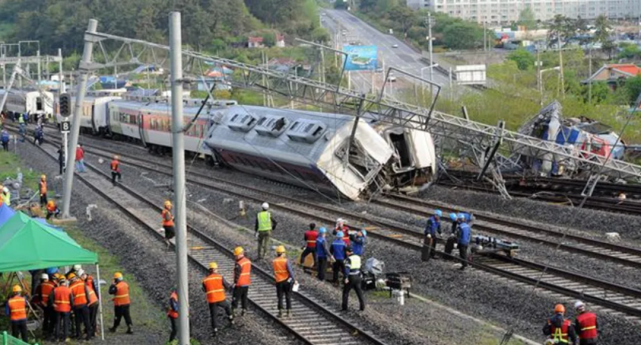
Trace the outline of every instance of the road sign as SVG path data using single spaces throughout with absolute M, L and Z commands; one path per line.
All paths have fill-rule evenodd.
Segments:
M 70 121 L 62 121 L 61 124 L 61 132 L 64 133 L 69 133 L 70 131 L 71 125 Z

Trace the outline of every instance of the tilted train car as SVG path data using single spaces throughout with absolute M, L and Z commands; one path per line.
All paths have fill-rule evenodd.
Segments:
M 22 89 L 11 89 L 9 92 L 3 111 L 4 110 L 10 115 L 18 113 L 21 114 L 27 113 L 34 115 L 39 114 L 50 115 L 54 114 L 53 109 L 54 98 L 52 93 L 47 91 L 24 90 Z M 0 100 L 4 95 L 6 90 L 0 90 Z
M 410 176 L 416 180 L 430 179 L 420 174 L 433 174 L 435 163 L 433 143 L 428 133 L 385 126 L 372 126 L 362 119 L 358 120 L 354 140 L 350 141 L 356 118 L 348 115 L 286 110 L 248 106 L 236 106 L 216 112 L 205 142 L 216 158 L 239 170 L 276 180 L 333 193 L 337 191 L 354 201 L 371 188 L 395 185 Z

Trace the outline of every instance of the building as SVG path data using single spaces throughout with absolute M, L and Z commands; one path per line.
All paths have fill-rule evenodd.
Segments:
M 255 37 L 249 36 L 248 39 L 248 48 L 262 48 L 264 47 L 263 40 L 264 40 L 263 37 Z
M 608 65 L 605 65 L 598 70 L 591 76 L 582 82 L 586 84 L 592 82 L 606 82 L 611 89 L 615 90 L 619 83 L 631 77 L 637 76 L 641 76 L 641 68 L 634 64 L 612 64 Z
M 502 24 L 518 21 L 520 12 L 527 7 L 531 7 L 537 20 L 546 21 L 551 19 L 558 14 L 571 18 L 593 19 L 604 13 L 610 19 L 633 18 L 641 17 L 641 0 L 406 0 L 408 7 L 415 9 L 426 9 L 436 12 L 443 12 L 452 16 L 481 23 Z

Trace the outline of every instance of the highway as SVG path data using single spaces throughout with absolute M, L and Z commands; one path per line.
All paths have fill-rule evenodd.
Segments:
M 424 79 L 429 79 L 429 69 L 426 64 L 420 62 L 421 54 L 415 51 L 402 41 L 391 35 L 382 33 L 366 23 L 359 18 L 344 10 L 325 9 L 321 11 L 327 14 L 323 16 L 323 26 L 327 28 L 330 32 L 339 34 L 334 36 L 346 42 L 341 42 L 348 45 L 350 41 L 358 41 L 362 45 L 374 45 L 378 46 L 378 50 L 379 60 L 384 63 L 385 68 L 394 67 L 402 70 L 414 76 L 420 77 L 422 67 Z M 369 85 L 367 89 L 371 88 L 371 77 L 368 72 L 362 72 L 358 73 L 352 73 L 352 82 L 355 82 L 358 89 L 364 88 L 363 84 Z M 449 78 L 441 74 L 434 70 L 433 80 L 444 88 L 449 86 Z M 346 31 L 345 37 L 341 33 L 342 29 Z M 395 44 L 399 48 L 392 48 Z M 361 81 L 365 79 L 368 81 Z

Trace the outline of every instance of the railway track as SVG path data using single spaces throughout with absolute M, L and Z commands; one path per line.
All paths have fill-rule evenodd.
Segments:
M 553 267 L 545 267 L 533 262 L 498 256 L 486 257 L 475 255 L 471 262 L 471 266 L 489 273 L 534 286 L 572 298 L 579 298 L 604 308 L 614 313 L 624 314 L 628 318 L 641 323 L 641 291 L 614 284 Z M 202 187 L 258 203 L 269 201 L 273 209 L 278 209 L 310 219 L 318 220 L 325 223 L 333 223 L 336 215 L 359 221 L 368 231 L 368 235 L 418 252 L 422 249 L 422 236 L 420 229 L 407 227 L 383 220 L 372 220 L 336 207 L 323 206 L 214 177 L 190 172 L 187 177 L 187 182 Z M 149 161 L 143 158 L 121 155 L 121 163 L 169 176 L 171 175 L 171 165 L 158 161 Z M 117 153 L 111 152 L 89 145 L 84 145 L 86 153 L 108 158 Z M 246 192 L 235 191 L 234 188 L 242 189 Z
M 381 345 L 385 343 L 354 322 L 339 315 L 330 307 L 303 292 L 294 293 L 292 300 L 292 318 L 278 318 L 276 301 L 274 294 L 273 276 L 253 263 L 252 287 L 249 293 L 250 303 L 281 325 L 299 340 L 307 344 L 336 344 L 347 345 L 370 344 Z M 90 173 L 76 176 L 94 191 L 112 203 L 124 213 L 162 241 L 164 237 L 150 224 L 157 224 L 157 218 L 161 210 L 162 200 L 153 200 L 122 184 L 117 188 L 112 187 L 109 176 L 99 168 L 87 163 Z M 232 281 L 231 272 L 233 272 L 234 261 L 232 251 L 200 230 L 188 225 L 190 248 L 189 260 L 205 273 L 209 262 L 216 261 L 228 280 Z M 57 162 L 57 156 L 53 153 L 57 148 L 44 143 L 44 147 L 39 147 Z
M 558 247 L 562 250 L 610 261 L 631 267 L 641 268 L 641 249 L 621 245 L 580 236 L 569 233 L 565 233 L 540 226 L 499 218 L 483 212 L 474 212 L 475 219 L 474 230 L 535 242 L 552 247 Z M 439 203 L 433 202 L 396 194 L 386 194 L 387 199 L 380 199 L 373 202 L 384 206 L 426 217 L 432 216 L 433 212 L 428 212 L 425 208 L 440 209 L 447 212 L 453 212 L 458 211 Z M 574 243 L 559 242 L 560 238 Z

